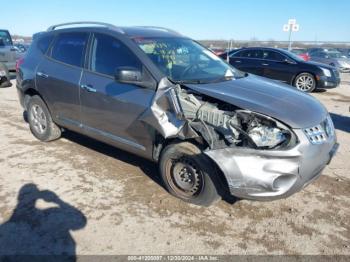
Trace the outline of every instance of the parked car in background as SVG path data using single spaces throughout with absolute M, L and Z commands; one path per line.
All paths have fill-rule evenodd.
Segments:
M 303 59 L 303 60 L 308 61 L 310 60 L 310 57 L 307 51 L 307 49 L 292 49 L 291 52 L 297 55 Z
M 29 44 L 20 44 L 18 43 L 13 45 L 18 49 L 19 52 L 24 53 L 28 50 L 29 46 Z
M 243 48 L 237 48 L 235 49 L 227 50 L 218 56 L 221 58 L 225 60 L 227 59 L 227 56 L 230 56 L 234 53 L 242 49 Z
M 14 48 L 13 45 L 12 39 L 10 33 L 6 30 L 1 30 L 0 28 L 0 62 L 5 64 L 9 71 L 15 71 L 16 61 L 18 58 L 18 54 L 17 49 Z
M 298 56 L 290 52 L 281 49 L 256 47 L 258 48 L 245 48 L 231 54 L 230 59 L 230 64 L 243 71 L 281 81 L 294 86 L 298 89 L 304 92 L 311 92 L 317 88 L 336 88 L 340 83 L 339 72 L 332 66 L 316 63 L 307 62 Z
M 313 61 L 333 66 L 337 68 L 340 72 L 345 73 L 349 73 L 350 71 L 350 59 L 348 58 L 344 58 L 344 57 L 340 52 L 336 51 L 315 51 L 310 53 L 309 52 L 310 58 L 310 60 Z
M 218 56 L 225 52 L 225 49 L 221 48 L 217 48 L 213 47 L 214 48 L 209 48 L 214 54 Z
M 242 72 L 229 65 L 195 41 L 171 30 L 151 27 L 118 27 L 107 24 L 89 22 L 87 28 L 80 23 L 51 26 L 47 32 L 36 34 L 31 48 L 20 62 L 16 83 L 21 104 L 28 113 L 29 126 L 33 135 L 41 141 L 51 141 L 59 138 L 63 128 L 75 131 L 157 162 L 164 185 L 172 195 L 190 203 L 208 206 L 228 194 L 243 198 L 262 200 L 271 200 L 287 197 L 300 190 L 318 177 L 334 155 L 338 147 L 333 123 L 325 107 L 316 99 L 275 81 Z
M 10 77 L 9 72 L 5 64 L 0 62 L 0 87 L 8 87 L 12 86 L 12 85 L 10 81 Z
M 340 52 L 344 57 L 349 58 L 350 58 L 350 48 L 337 48 L 336 50 Z

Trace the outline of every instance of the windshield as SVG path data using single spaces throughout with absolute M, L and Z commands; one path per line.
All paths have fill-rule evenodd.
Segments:
M 194 41 L 189 39 L 177 38 L 136 38 L 134 40 L 139 46 L 149 57 L 159 69 L 161 71 L 171 80 L 175 82 L 192 83 L 206 83 L 232 80 L 230 79 L 244 76 L 240 72 L 224 62 L 210 51 Z
M 12 41 L 10 36 L 8 32 L 6 31 L 0 30 L 0 46 L 8 46 L 12 45 Z

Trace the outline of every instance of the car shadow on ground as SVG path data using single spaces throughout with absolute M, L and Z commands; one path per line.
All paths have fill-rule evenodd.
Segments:
M 20 190 L 18 196 L 18 202 L 9 220 L 0 225 L 0 261 L 76 261 L 76 244 L 69 230 L 76 230 L 84 228 L 87 222 L 85 215 L 78 209 L 63 201 L 53 192 L 48 190 L 40 191 L 35 184 L 26 184 Z M 50 206 L 48 208 L 38 207 L 37 203 L 38 199 Z
M 67 130 L 61 135 L 65 138 L 73 142 L 95 151 L 102 154 L 119 160 L 132 165 L 137 166 L 149 177 L 157 184 L 163 187 L 161 180 L 158 174 L 158 169 L 156 164 L 148 160 L 117 148 L 96 140 L 80 134 Z
M 333 121 L 335 128 L 342 131 L 350 133 L 350 117 L 344 116 L 338 114 L 332 113 L 330 113 L 330 115 Z
M 318 88 L 313 91 L 315 93 L 323 93 L 327 91 L 327 90 L 322 88 Z
M 159 174 L 158 168 L 157 164 L 151 161 L 127 152 L 117 148 L 98 141 L 80 134 L 70 131 L 66 131 L 63 133 L 63 137 L 73 142 L 88 148 L 105 155 L 119 160 L 132 165 L 137 166 L 142 170 L 142 172 L 155 182 L 157 184 L 165 190 L 166 190 L 164 185 Z M 224 201 L 230 204 L 234 204 L 234 203 L 239 200 L 229 194 L 226 189 L 222 188 L 220 193 Z

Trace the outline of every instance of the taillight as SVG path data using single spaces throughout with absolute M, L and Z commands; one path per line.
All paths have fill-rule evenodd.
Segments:
M 20 66 L 24 63 L 24 58 L 21 58 L 17 60 L 16 63 L 16 71 L 18 74 Z

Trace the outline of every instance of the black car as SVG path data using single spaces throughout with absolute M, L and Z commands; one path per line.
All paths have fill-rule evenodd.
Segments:
M 340 82 L 339 72 L 334 67 L 314 62 L 307 62 L 293 53 L 281 49 L 267 48 L 245 48 L 230 54 L 230 64 L 242 71 L 281 81 L 294 86 L 298 89 L 304 92 L 311 92 L 317 88 L 334 88 L 338 86 Z

